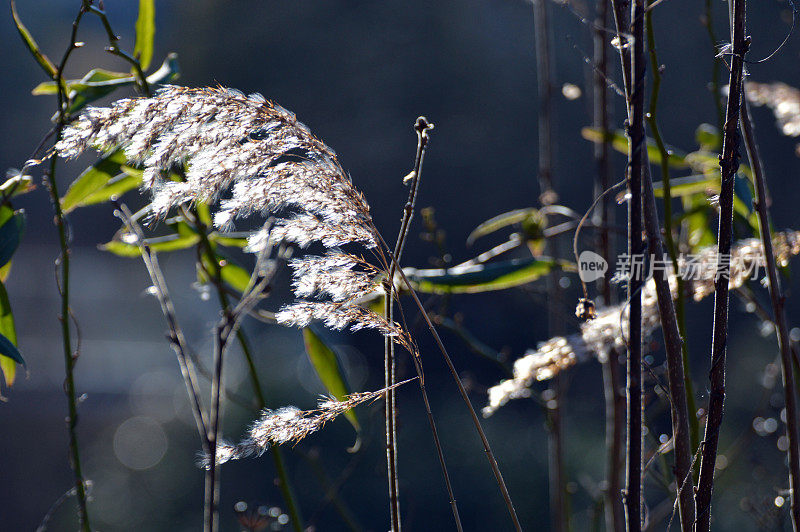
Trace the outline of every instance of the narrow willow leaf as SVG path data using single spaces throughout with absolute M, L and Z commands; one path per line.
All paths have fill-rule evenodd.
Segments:
M 670 193 L 673 198 L 681 197 L 699 193 L 703 193 L 709 190 L 719 190 L 719 178 L 715 176 L 707 176 L 703 174 L 698 174 L 679 178 L 674 178 L 670 180 Z M 655 197 L 664 197 L 663 181 L 653 182 L 653 189 Z
M 719 149 L 722 145 L 722 137 L 718 128 L 710 124 L 702 123 L 697 128 L 695 134 L 695 138 L 701 150 L 706 150 L 711 151 Z
M 243 293 L 250 285 L 251 275 L 246 269 L 230 261 L 230 259 L 225 259 L 221 269 L 221 274 L 223 281 L 233 288 Z
M 620 153 L 628 154 L 628 139 L 622 131 L 616 131 L 614 132 L 609 132 L 607 137 L 611 142 L 611 146 Z M 669 166 L 675 168 L 680 169 L 689 167 L 686 156 L 682 151 L 667 145 L 667 149 L 670 155 L 668 159 Z M 652 139 L 647 138 L 647 147 L 648 157 L 651 164 L 656 165 L 661 164 L 661 157 L 660 152 L 656 144 Z M 581 134 L 583 138 L 592 142 L 597 143 L 603 142 L 603 134 L 599 129 L 588 127 L 581 128 Z
M 74 113 L 83 108 L 88 104 L 109 94 L 118 88 L 135 84 L 137 79 L 128 73 L 115 72 L 102 69 L 92 69 L 80 80 L 71 80 L 66 82 L 67 93 L 71 101 L 68 113 Z M 170 54 L 158 70 L 146 78 L 149 85 L 166 83 L 176 78 L 180 74 L 176 54 Z M 34 88 L 31 94 L 38 95 L 53 95 L 57 93 L 55 82 L 45 82 Z
M 553 268 L 574 269 L 574 265 L 567 262 L 542 257 L 515 259 L 491 263 L 466 266 L 459 266 L 447 269 L 435 269 L 419 270 L 410 268 L 404 269 L 406 276 L 417 291 L 425 293 L 474 293 L 501 290 L 523 285 L 536 280 L 549 273 Z
M 227 256 L 217 253 L 217 259 L 221 268 L 220 273 L 223 281 L 232 288 L 240 292 L 245 292 L 250 285 L 251 275 L 247 270 L 234 262 Z M 202 261 L 206 272 L 198 271 L 198 278 L 199 282 L 204 283 L 209 282 L 208 275 L 213 275 L 215 271 L 214 266 L 210 261 L 208 254 L 203 254 Z
M 341 401 L 350 393 L 340 362 L 335 352 L 324 342 L 320 336 L 313 331 L 311 327 L 305 327 L 303 331 L 305 349 L 310 361 L 321 381 L 330 395 Z M 361 429 L 360 424 L 354 411 L 349 409 L 344 414 L 358 434 Z
M 503 213 L 492 218 L 482 223 L 471 232 L 467 239 L 467 244 L 472 244 L 476 239 L 494 232 L 505 227 L 515 224 L 524 222 L 529 219 L 538 217 L 538 210 L 534 208 L 524 208 Z
M 55 79 L 57 75 L 57 68 L 48 57 L 41 52 L 38 45 L 30 32 L 21 21 L 15 6 L 15 2 L 12 0 L 11 3 L 12 16 L 17 29 L 24 43 L 37 62 L 43 69 L 47 73 L 49 77 Z
M 5 381 L 6 386 L 10 387 L 14 384 L 16 376 L 16 368 L 17 362 L 13 359 L 0 354 L 0 371 L 3 375 L 4 383 Z
M 17 348 L 8 338 L 3 335 L 0 335 L 0 355 L 9 358 L 19 364 L 25 366 L 25 362 L 24 359 Z
M 33 178 L 29 175 L 22 174 L 18 169 L 11 168 L 6 172 L 7 180 L 0 185 L 0 195 L 4 199 L 8 199 L 35 189 L 35 185 L 33 183 Z
M 13 265 L 13 260 L 5 264 L 4 266 L 0 267 L 0 281 L 5 283 L 7 279 L 10 274 L 12 263 Z
M 147 70 L 152 59 L 155 33 L 155 4 L 154 0 L 140 0 L 139 5 L 139 12 L 135 27 L 136 33 L 136 37 L 134 49 L 134 57 L 138 57 L 142 71 Z
M 197 244 L 200 239 L 199 235 L 182 236 L 175 234 L 162 237 L 146 239 L 145 242 L 152 252 L 167 252 L 180 250 L 189 248 Z M 141 256 L 139 245 L 135 242 L 129 243 L 118 240 L 114 240 L 100 245 L 99 249 L 112 253 L 119 256 L 132 258 Z
M 14 253 L 19 245 L 21 236 L 25 226 L 25 216 L 23 211 L 13 211 L 9 206 L 3 206 L 0 216 L 0 248 L 0 266 L 5 266 L 11 259 Z M 7 215 L 8 211 L 11 211 L 11 216 Z
M 82 207 L 102 203 L 121 196 L 131 190 L 138 188 L 142 184 L 141 172 L 129 173 L 129 167 L 123 166 L 122 169 L 124 173 L 113 178 L 103 187 L 87 195 L 76 207 Z
M 215 232 L 210 234 L 209 235 L 209 240 L 213 243 L 228 247 L 241 248 L 239 249 L 246 247 L 248 244 L 248 238 L 231 237 L 225 236 Z
M 16 347 L 17 342 L 15 324 L 7 292 L 3 284 L 4 283 L 0 283 L 0 333 L 6 338 Z M 16 364 L 20 363 L 24 364 L 20 355 L 18 360 L 3 353 L 0 356 L 0 368 L 3 373 L 6 385 L 10 387 L 14 383 L 16 372 Z
M 70 212 L 76 208 L 82 206 L 87 198 L 101 190 L 116 176 L 122 173 L 122 167 L 126 161 L 126 156 L 122 150 L 117 150 L 98 160 L 95 164 L 83 171 L 69 187 L 61 202 L 62 209 L 65 214 Z

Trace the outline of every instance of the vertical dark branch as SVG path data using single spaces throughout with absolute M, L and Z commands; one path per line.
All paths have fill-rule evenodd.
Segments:
M 738 127 L 743 85 L 743 65 L 749 42 L 745 37 L 745 0 L 732 0 L 733 7 L 731 20 L 732 38 L 730 61 L 729 93 L 726 111 L 721 161 L 721 184 L 719 200 L 718 253 L 719 259 L 715 279 L 714 321 L 712 338 L 709 405 L 704 437 L 696 501 L 697 509 L 697 532 L 707 532 L 710 528 L 711 514 L 710 510 L 719 433 L 722 420 L 725 391 L 725 360 L 728 331 L 729 262 L 732 234 L 734 185 L 735 175 L 739 165 L 739 142 Z
M 399 484 L 397 466 L 396 423 L 397 419 L 395 383 L 396 377 L 395 345 L 393 339 L 388 337 L 385 340 L 385 388 L 387 389 L 385 402 L 386 432 L 386 443 L 391 530 L 397 532 L 401 531 L 401 523 L 399 505 Z M 429 140 L 428 131 L 434 127 L 423 117 L 418 117 L 414 127 L 418 140 L 408 199 L 404 208 L 401 226 L 394 249 L 395 262 L 390 264 L 387 279 L 391 284 L 398 263 L 401 259 L 413 215 L 416 202 L 425 150 Z M 388 283 L 385 292 L 385 316 L 389 322 L 393 322 L 394 306 L 393 291 Z
M 645 59 L 644 52 L 644 0 L 634 0 L 631 7 L 631 35 L 633 51 L 632 55 L 631 86 L 629 93 L 629 122 L 628 126 L 629 142 L 629 253 L 633 266 L 644 253 L 642 210 L 642 181 L 646 164 L 644 126 Z M 627 477 L 626 486 L 627 525 L 629 531 L 641 530 L 642 420 L 642 371 L 641 290 L 642 284 L 641 273 L 632 268 L 632 274 L 628 284 L 629 310 L 629 339 L 627 372 L 628 430 Z
M 657 105 L 661 79 L 661 68 L 658 63 L 652 19 L 652 11 L 648 11 L 645 16 L 648 47 L 653 77 L 653 83 L 647 120 L 661 154 L 661 170 L 664 186 L 664 199 L 665 235 L 670 258 L 664 254 L 661 236 L 662 232 L 659 222 L 649 165 L 646 164 L 643 180 L 644 220 L 651 256 L 663 266 L 670 259 L 676 276 L 677 308 L 673 301 L 668 279 L 664 267 L 653 268 L 653 277 L 656 288 L 659 311 L 665 343 L 675 458 L 674 472 L 678 494 L 681 528 L 685 532 L 692 531 L 695 515 L 693 480 L 691 473 L 693 449 L 691 438 L 692 417 L 688 414 L 693 408 L 691 381 L 686 374 L 688 370 L 684 365 L 688 357 L 683 338 L 683 283 L 678 266 L 676 250 L 672 235 L 672 224 L 671 197 L 669 183 L 669 154 L 663 142 L 657 120 Z
M 666 352 L 675 461 L 674 472 L 678 494 L 681 528 L 682 532 L 691 532 L 695 518 L 694 488 L 691 470 L 693 453 L 690 437 L 689 413 L 684 374 L 685 370 L 683 363 L 682 340 L 668 280 L 664 268 L 654 268 L 653 277 L 656 288 L 658 305 Z M 643 180 L 644 219 L 651 256 L 662 264 L 667 260 L 661 240 L 661 230 L 658 219 L 650 172 L 646 168 Z
M 211 281 L 215 288 L 222 313 L 231 312 L 231 305 L 227 294 L 225 290 L 220 261 L 208 236 L 209 229 L 199 218 L 196 213 L 185 210 L 185 216 L 193 220 L 200 239 L 197 250 L 199 264 L 203 265 L 203 256 L 212 267 L 212 271 L 208 272 Z M 282 452 L 278 445 L 270 445 L 270 451 L 278 478 L 279 486 L 286 504 L 292 527 L 297 532 L 303 531 L 303 518 L 286 470 Z M 250 378 L 259 409 L 263 409 L 267 407 L 265 396 L 256 370 L 250 345 L 243 330 L 237 327 L 236 336 L 246 361 Z
M 553 128 L 552 123 L 552 96 L 553 90 L 550 45 L 550 32 L 548 19 L 547 4 L 546 0 L 534 0 L 534 26 L 537 72 L 538 113 L 539 151 L 538 177 L 540 189 L 540 204 L 545 205 L 556 203 L 557 199 L 555 193 L 552 172 L 552 162 L 553 158 L 552 141 Z
M 712 58 L 712 71 L 711 80 L 709 88 L 713 98 L 717 119 L 717 124 L 720 129 L 723 127 L 724 113 L 722 105 L 722 101 L 720 83 L 720 77 L 719 58 L 716 57 L 716 48 L 718 41 L 713 25 L 712 0 L 705 0 L 705 10 L 702 19 L 703 24 L 706 28 L 714 54 Z
M 71 339 L 70 320 L 71 313 L 70 302 L 70 250 L 67 223 L 61 206 L 56 177 L 56 157 L 52 157 L 47 175 L 47 182 L 54 210 L 54 221 L 57 227 L 60 247 L 60 256 L 57 262 L 61 267 L 58 281 L 61 303 L 59 319 L 61 327 L 65 365 L 65 378 L 64 387 L 68 403 L 68 416 L 66 420 L 69 435 L 70 462 L 75 478 L 75 487 L 81 531 L 87 532 L 91 530 L 87 505 L 87 495 L 82 470 L 77 434 L 77 397 L 74 376 L 74 368 L 79 354 L 73 351 Z M 63 78 L 64 69 L 71 54 L 77 47 L 77 32 L 86 7 L 82 5 L 73 23 L 70 41 L 57 70 L 54 80 L 57 86 L 58 108 L 54 144 L 59 141 L 68 118 L 66 111 L 69 101 Z
M 606 422 L 606 448 L 607 456 L 605 502 L 605 516 L 606 530 L 616 532 L 624 529 L 623 510 L 620 497 L 620 472 L 622 468 L 622 452 L 624 408 L 624 396 L 621 392 L 618 357 L 616 352 L 610 351 L 602 365 Z M 593 109 L 595 128 L 602 132 L 603 142 L 593 144 L 597 173 L 595 192 L 595 198 L 611 186 L 610 171 L 610 144 L 608 140 L 609 126 L 609 101 L 606 80 L 608 76 L 608 50 L 606 40 L 606 26 L 608 19 L 609 0 L 597 0 L 596 17 L 593 32 L 594 55 L 593 86 L 594 90 Z M 595 223 L 601 228 L 598 234 L 598 247 L 600 253 L 607 262 L 613 262 L 612 256 L 613 244 L 610 228 L 613 223 L 613 213 L 610 200 L 605 194 L 601 200 L 600 208 L 596 212 L 600 214 Z M 607 306 L 613 303 L 613 293 L 610 281 L 612 273 L 609 269 L 602 283 L 602 293 L 604 302 Z
M 442 341 L 425 308 L 411 283 L 392 255 L 389 258 L 401 280 L 411 296 L 436 344 L 458 389 L 460 396 L 467 407 L 474 426 L 482 443 L 486 456 L 494 475 L 515 530 L 520 532 L 522 529 L 511 498 L 488 440 L 484 432 L 477 414 L 469 399 L 467 391 Z M 449 481 L 442 457 L 440 452 L 440 458 L 449 490 Z M 387 246 L 381 236 L 377 234 L 382 246 L 388 250 Z M 435 430 L 432 418 L 428 410 L 430 422 Z M 424 397 L 427 407 L 427 400 L 422 387 Z M 434 431 L 434 436 L 438 446 L 438 440 Z M 460 528 L 460 523 L 457 517 L 456 522 Z M 452 501 L 454 512 L 455 508 L 454 500 Z M 420 380 L 424 380 L 421 375 Z
M 214 331 L 214 343 L 211 391 L 211 403 L 209 411 L 209 422 L 208 443 L 210 460 L 206 470 L 205 485 L 204 532 L 216 532 L 219 527 L 218 507 L 219 503 L 219 465 L 217 459 L 217 447 L 220 435 L 220 401 L 222 385 L 222 369 L 223 357 L 231 330 L 233 320 L 229 311 L 224 311 L 223 319 Z
M 791 507 L 790 512 L 794 532 L 800 531 L 800 502 L 797 497 L 800 492 L 800 452 L 798 438 L 796 394 L 792 363 L 792 355 L 784 303 L 785 299 L 782 291 L 773 249 L 766 182 L 762 163 L 760 158 L 744 87 L 743 90 L 741 122 L 745 147 L 755 179 L 755 209 L 758 215 L 760 231 L 769 284 L 769 290 L 777 332 L 778 343 L 780 351 L 786 413 L 786 426 L 789 445 L 787 450 L 789 467 L 789 481 L 791 497 Z
M 553 102 L 552 61 L 548 4 L 545 0 L 533 0 L 534 28 L 537 71 L 538 125 L 538 177 L 540 192 L 539 202 L 544 206 L 550 205 L 558 201 L 554 187 L 553 164 L 553 122 L 552 118 Z M 550 391 L 552 397 L 547 403 L 547 408 L 549 492 L 552 528 L 556 531 L 568 530 L 568 516 L 564 473 L 563 442 L 563 419 L 562 410 L 564 394 L 564 385 L 560 376 L 556 376 L 551 382 Z M 549 335 L 558 335 L 562 333 L 563 321 L 557 312 L 561 306 L 560 290 L 558 285 L 559 273 L 554 271 L 549 274 L 547 282 Z M 558 255 L 557 242 L 556 238 L 550 238 L 546 243 L 548 255 L 555 257 Z

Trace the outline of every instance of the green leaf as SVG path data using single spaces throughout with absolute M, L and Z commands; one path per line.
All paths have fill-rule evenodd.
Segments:
M 247 246 L 248 242 L 247 238 L 225 236 L 215 232 L 208 235 L 209 239 L 213 243 L 228 247 L 243 248 Z
M 341 402 L 350 392 L 338 358 L 334 351 L 324 343 L 320 336 L 315 333 L 310 326 L 302 329 L 306 352 L 312 365 L 328 393 Z M 360 431 L 360 424 L 354 411 L 349 409 L 344 414 L 358 434 Z
M 700 150 L 687 154 L 685 159 L 688 164 L 694 171 L 709 174 L 716 174 L 717 178 L 719 178 L 719 154 L 715 152 L 701 150 Z
M 221 275 L 224 282 L 240 292 L 244 292 L 250 284 L 251 277 L 251 273 L 244 268 L 234 263 L 229 259 L 223 259 L 222 264 Z
M 7 180 L 0 185 L 0 194 L 4 199 L 8 199 L 35 189 L 31 175 L 23 175 L 16 169 L 10 169 L 7 173 Z
M 628 154 L 628 140 L 623 131 L 619 130 L 614 132 L 608 132 L 606 139 L 611 142 L 611 146 L 620 153 Z M 680 169 L 689 167 L 686 156 L 682 151 L 670 146 L 665 146 L 669 154 L 668 162 L 670 167 Z M 654 140 L 647 138 L 647 149 L 649 161 L 652 165 L 658 165 L 662 162 L 660 152 Z M 581 128 L 581 135 L 585 139 L 595 143 L 601 143 L 604 139 L 603 133 L 599 129 L 588 127 Z
M 0 334 L 4 336 L 13 346 L 16 346 L 17 340 L 14 320 L 7 292 L 3 284 L 0 282 Z M 16 364 L 19 363 L 24 365 L 24 361 L 16 348 L 12 350 L 8 350 L 8 345 L 4 350 L 2 340 L 0 340 L 0 369 L 3 373 L 6 385 L 10 387 L 14 383 L 16 372 Z
M 526 221 L 531 218 L 539 218 L 538 209 L 532 208 L 524 208 L 503 213 L 492 218 L 482 223 L 471 232 L 467 239 L 467 245 L 472 244 L 476 239 L 494 232 L 505 227 Z
M 0 255 L 0 267 L 4 266 L 10 261 L 20 242 L 21 235 L 25 226 L 25 216 L 23 211 L 13 211 L 9 206 L 3 206 L 0 215 Z
M 417 291 L 425 293 L 474 293 L 500 290 L 515 287 L 535 281 L 548 273 L 554 268 L 571 269 L 575 267 L 567 262 L 541 257 L 516 259 L 491 263 L 466 266 L 458 266 L 447 269 L 429 269 L 419 270 L 411 268 L 403 269 L 407 277 Z
M 722 138 L 719 131 L 714 125 L 703 123 L 696 128 L 695 136 L 697 143 L 701 150 L 711 151 L 719 149 L 722 144 Z
M 38 45 L 29 31 L 21 21 L 17 12 L 14 1 L 12 0 L 11 5 L 12 15 L 17 29 L 24 43 L 37 62 L 43 69 L 47 73 L 49 77 L 55 79 L 57 76 L 57 68 L 48 57 L 41 52 Z
M 685 196 L 703 192 L 707 190 L 719 190 L 719 178 L 702 174 L 698 174 L 679 178 L 674 178 L 670 180 L 670 193 L 673 198 Z M 664 197 L 663 181 L 653 182 L 654 195 L 657 197 Z
M 16 376 L 16 368 L 17 362 L 13 359 L 0 354 L 0 373 L 2 373 L 6 386 L 10 387 L 14 384 Z
M 68 113 L 73 113 L 81 109 L 88 104 L 109 94 L 118 88 L 135 84 L 136 78 L 128 73 L 114 72 L 102 69 L 93 69 L 80 80 L 71 80 L 66 82 L 67 93 L 71 101 Z M 149 85 L 169 82 L 179 75 L 179 69 L 177 61 L 177 55 L 173 53 L 168 55 L 161 67 L 155 72 L 146 78 Z M 52 95 L 57 93 L 57 88 L 55 82 L 45 82 L 34 88 L 31 94 L 38 95 Z
M 126 166 L 122 166 L 123 173 L 113 178 L 103 187 L 89 194 L 82 200 L 78 206 L 87 206 L 105 202 L 120 196 L 129 191 L 137 188 L 142 184 L 141 172 L 133 173 L 129 173 L 130 168 Z
M 155 30 L 155 4 L 154 0 L 140 0 L 139 5 L 139 13 L 135 27 L 136 31 L 136 38 L 134 50 L 134 57 L 138 58 L 143 71 L 149 67 L 153 53 Z
M 76 208 L 85 205 L 86 199 L 102 190 L 116 176 L 122 173 L 122 168 L 127 159 L 123 150 L 116 150 L 98 160 L 95 164 L 83 171 L 69 187 L 65 195 L 61 199 L 61 206 L 65 214 L 70 212 Z
M 200 239 L 199 235 L 182 236 L 177 234 L 167 235 L 168 236 L 145 239 L 145 242 L 152 252 L 167 252 L 185 249 L 195 245 Z M 99 249 L 112 253 L 119 256 L 132 258 L 141 256 L 140 247 L 135 243 L 129 243 L 118 240 L 113 240 L 99 246 Z
M 228 257 L 223 254 L 217 253 L 217 259 L 221 269 L 220 273 L 223 281 L 232 288 L 240 292 L 245 292 L 250 285 L 251 277 L 251 273 L 247 270 L 237 264 Z M 203 254 L 202 258 L 203 266 L 207 272 L 198 272 L 204 274 L 197 277 L 200 282 L 207 282 L 210 280 L 202 278 L 208 275 L 215 275 L 215 270 L 214 265 L 210 262 L 208 254 Z

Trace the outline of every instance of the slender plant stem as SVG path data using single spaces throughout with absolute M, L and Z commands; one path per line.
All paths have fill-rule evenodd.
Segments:
M 299 532 L 303 531 L 303 518 L 288 476 L 283 455 L 278 446 L 274 444 L 270 446 L 270 451 L 279 481 L 279 485 L 294 531 Z M 200 251 L 213 266 L 212 277 L 220 305 L 223 312 L 230 312 L 231 308 L 229 299 L 224 289 L 222 277 L 222 270 L 211 243 L 208 238 L 207 227 L 196 219 L 197 230 L 200 237 Z M 243 330 L 236 328 L 236 336 L 245 358 L 252 386 L 260 409 L 267 408 L 266 400 L 254 362 L 250 345 Z
M 540 192 L 539 200 L 543 207 L 556 203 L 557 197 L 554 187 L 553 164 L 553 100 L 552 63 L 548 2 L 544 0 L 533 0 L 535 46 L 537 69 L 537 96 L 539 108 L 538 119 L 538 177 Z M 560 376 L 556 376 L 551 382 L 549 393 L 553 396 L 547 401 L 548 463 L 551 524 L 554 531 L 561 532 L 569 530 L 569 520 L 565 482 L 563 441 L 563 412 L 564 384 Z M 560 335 L 563 330 L 563 321 L 557 312 L 561 308 L 559 280 L 559 272 L 553 271 L 548 275 L 547 284 L 548 306 L 548 327 L 550 335 Z M 547 254 L 554 257 L 558 255 L 556 238 L 546 239 Z
M 800 531 L 800 502 L 797 497 L 800 492 L 800 451 L 798 439 L 796 393 L 792 364 L 791 347 L 785 309 L 785 298 L 782 292 L 772 242 L 766 181 L 745 93 L 747 88 L 743 87 L 742 107 L 740 117 L 745 148 L 753 171 L 755 183 L 755 207 L 759 220 L 759 225 L 769 284 L 769 290 L 774 316 L 780 353 L 786 412 L 786 426 L 789 445 L 787 450 L 789 467 L 789 481 L 791 497 L 790 513 L 794 532 Z
M 695 517 L 695 508 L 692 472 L 692 446 L 690 436 L 689 410 L 688 405 L 684 363 L 681 346 L 682 340 L 668 279 L 663 267 L 653 268 L 653 277 L 656 289 L 659 312 L 665 344 L 670 404 L 675 460 L 674 472 L 678 494 L 678 503 L 682 532 L 692 532 Z M 644 222 L 652 256 L 663 264 L 665 259 L 652 182 L 649 171 L 646 167 L 643 183 Z
M 402 529 L 399 505 L 399 482 L 397 464 L 396 424 L 397 420 L 396 393 L 394 386 L 396 378 L 395 344 L 388 336 L 385 340 L 385 386 L 387 390 L 385 399 L 386 445 L 391 528 L 392 532 L 398 532 Z M 404 208 L 400 229 L 394 249 L 395 262 L 390 264 L 385 293 L 385 316 L 390 323 L 394 320 L 394 301 L 391 280 L 394 276 L 396 265 L 401 259 L 413 216 L 420 180 L 425 151 L 429 140 L 428 131 L 434 127 L 424 117 L 418 117 L 414 126 L 418 139 L 414 165 L 411 175 L 409 195 Z M 458 511 L 454 506 L 454 516 L 459 523 Z
M 646 118 L 660 155 L 660 166 L 663 184 L 664 200 L 664 240 L 672 263 L 676 278 L 677 288 L 674 304 L 680 334 L 684 384 L 689 412 L 693 414 L 696 410 L 693 384 L 690 370 L 685 312 L 685 283 L 681 275 L 678 265 L 678 249 L 675 243 L 673 229 L 672 204 L 669 161 L 670 154 L 665 145 L 658 125 L 657 112 L 658 101 L 662 79 L 662 68 L 659 64 L 653 28 L 653 11 L 648 9 L 645 16 L 649 56 L 653 80 L 648 113 Z M 699 423 L 696 415 L 689 415 L 690 438 L 693 452 L 699 444 Z
M 521 526 L 495 457 L 492 451 L 477 414 L 469 399 L 467 392 L 449 355 L 437 331 L 412 285 L 403 271 L 399 266 L 392 255 L 389 259 L 394 263 L 397 273 L 401 276 L 402 283 L 406 286 L 437 345 L 456 384 L 460 394 L 468 409 L 473 423 L 480 438 L 497 483 L 516 531 L 521 531 Z M 388 250 L 388 246 L 378 233 L 377 236 L 384 248 Z M 421 376 L 419 381 L 425 380 Z
M 630 3 L 626 0 L 612 0 L 617 36 L 617 44 L 620 54 L 625 89 L 629 139 L 628 186 L 630 197 L 628 204 L 628 255 L 633 258 L 642 255 L 645 246 L 641 236 L 643 227 L 642 218 L 642 179 L 644 164 L 644 76 L 645 72 L 644 51 L 644 9 L 643 0 L 635 0 L 631 8 L 631 18 L 630 33 L 622 34 L 628 28 L 626 12 Z M 626 527 L 629 532 L 641 530 L 642 419 L 641 380 L 642 376 L 641 355 L 641 280 L 632 267 L 631 276 L 628 282 L 629 318 L 628 350 L 626 391 L 627 405 L 626 493 L 624 498 L 626 509 Z M 632 38 L 633 59 L 631 55 L 631 45 L 628 35 Z
M 217 453 L 217 446 L 220 435 L 220 402 L 222 383 L 223 357 L 233 319 L 229 311 L 224 311 L 223 321 L 215 327 L 214 336 L 214 346 L 212 368 L 211 401 L 209 412 L 209 428 L 208 435 L 210 460 L 206 470 L 205 483 L 204 532 L 216 532 L 219 527 L 218 507 L 219 503 L 219 485 L 220 469 L 216 459 Z
M 79 354 L 72 349 L 70 322 L 71 311 L 70 306 L 70 250 L 65 217 L 61 207 L 56 177 L 56 157 L 52 157 L 47 175 L 49 190 L 54 210 L 54 220 L 59 235 L 60 256 L 57 262 L 61 267 L 59 282 L 59 290 L 61 298 L 60 318 L 65 366 L 65 382 L 64 387 L 68 403 L 68 416 L 66 420 L 69 434 L 70 463 L 75 477 L 75 486 L 81 530 L 87 532 L 91 531 L 87 502 L 86 484 L 83 475 L 77 433 L 78 416 L 77 411 L 77 398 L 74 375 L 74 370 Z M 82 5 L 73 23 L 69 44 L 58 67 L 54 80 L 57 86 L 58 110 L 54 144 L 61 139 L 62 132 L 68 118 L 66 112 L 68 100 L 63 81 L 64 68 L 73 50 L 77 48 L 77 32 L 85 10 Z
M 693 451 L 692 434 L 697 437 L 697 418 L 689 414 L 695 410 L 691 382 L 688 370 L 688 353 L 684 339 L 685 332 L 684 313 L 684 291 L 677 260 L 677 253 L 672 234 L 672 216 L 669 180 L 669 154 L 663 142 L 657 120 L 657 103 L 662 76 L 657 57 L 651 9 L 645 14 L 649 55 L 654 78 L 647 118 L 650 128 L 654 135 L 661 157 L 661 170 L 664 187 L 664 234 L 677 283 L 677 301 L 674 303 L 664 268 L 654 268 L 653 278 L 656 286 L 659 310 L 666 349 L 675 460 L 674 473 L 678 495 L 681 529 L 685 532 L 691 532 L 695 518 L 694 492 L 691 472 Z M 660 228 L 649 165 L 643 177 L 645 226 L 652 256 L 663 263 L 664 257 Z
M 646 63 L 644 56 L 644 0 L 633 0 L 631 7 L 631 34 L 633 38 L 629 98 L 629 205 L 629 253 L 633 261 L 644 253 L 642 209 L 642 183 L 646 166 L 644 123 L 644 104 Z M 642 522 L 641 502 L 642 494 L 642 420 L 643 416 L 642 385 L 642 370 L 641 289 L 643 282 L 633 267 L 628 285 L 629 309 L 629 339 L 627 373 L 628 439 L 626 493 L 627 525 L 629 532 L 641 530 Z
M 606 483 L 604 509 L 606 530 L 610 532 L 621 532 L 624 528 L 624 518 L 620 495 L 620 472 L 622 468 L 623 426 L 625 415 L 624 396 L 621 392 L 618 357 L 616 351 L 611 351 L 602 363 L 602 367 L 606 422 Z M 594 54 L 593 86 L 594 90 L 594 126 L 602 132 L 603 141 L 594 144 L 594 154 L 597 170 L 595 196 L 601 194 L 611 186 L 610 170 L 609 113 L 609 100 L 606 80 L 608 76 L 608 50 L 606 44 L 606 25 L 608 20 L 609 0 L 597 0 L 595 24 L 593 30 Z M 594 222 L 601 228 L 598 234 L 598 246 L 601 254 L 607 262 L 612 262 L 613 242 L 610 227 L 613 223 L 613 214 L 609 198 L 604 194 L 598 211 L 600 217 Z M 602 283 L 602 292 L 605 305 L 610 305 L 615 301 L 610 280 L 612 273 L 609 269 Z
M 207 421 L 202 407 L 195 368 L 188 356 L 188 349 L 184 334 L 177 320 L 177 315 L 161 269 L 156 254 L 152 252 L 147 244 L 142 230 L 126 206 L 116 203 L 117 214 L 136 238 L 137 244 L 140 248 L 140 253 L 151 280 L 155 289 L 155 294 L 158 300 L 170 332 L 170 344 L 176 354 L 190 401 L 190 404 L 204 452 L 208 453 Z
M 722 421 L 725 392 L 725 360 L 728 332 L 729 283 L 730 265 L 728 261 L 720 260 L 717 266 L 715 281 L 714 319 L 711 356 L 709 404 L 702 451 L 696 503 L 697 507 L 697 532 L 706 532 L 710 531 L 713 481 L 717 453 L 719 432 Z M 731 26 L 732 30 L 732 53 L 730 60 L 729 95 L 726 110 L 721 163 L 721 184 L 719 200 L 718 257 L 729 257 L 732 238 L 734 181 L 739 164 L 739 142 L 738 127 L 743 86 L 743 63 L 750 42 L 745 38 L 745 0 L 732 0 Z
M 709 88 L 713 98 L 717 121 L 717 125 L 720 130 L 723 128 L 725 115 L 722 104 L 722 99 L 720 83 L 720 68 L 719 59 L 716 55 L 716 49 L 718 42 L 716 34 L 713 25 L 713 8 L 712 0 L 705 0 L 705 10 L 702 20 L 710 40 L 713 52 L 712 57 L 712 70 L 710 86 Z

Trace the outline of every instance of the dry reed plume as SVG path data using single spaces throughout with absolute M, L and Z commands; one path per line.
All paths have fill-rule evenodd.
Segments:
M 400 326 L 353 302 L 375 291 L 386 271 L 375 268 L 361 258 L 337 249 L 344 244 L 359 244 L 374 251 L 385 267 L 386 260 L 378 245 L 380 239 L 372 220 L 368 205 L 340 165 L 334 151 L 317 138 L 291 112 L 257 94 L 246 96 L 233 89 L 194 89 L 167 85 L 153 97 L 119 100 L 109 108 L 89 108 L 65 129 L 62 139 L 54 149 L 63 157 L 76 157 L 90 147 L 102 151 L 123 150 L 128 160 L 143 167 L 143 190 L 152 193 L 151 211 L 154 218 L 164 217 L 172 207 L 197 201 L 220 203 L 213 222 L 222 229 L 229 228 L 235 219 L 255 213 L 279 216 L 278 221 L 250 236 L 247 250 L 257 254 L 273 242 L 291 242 L 303 247 L 317 241 L 330 251 L 324 256 L 310 256 L 291 261 L 296 296 L 311 299 L 289 304 L 275 314 L 279 324 L 304 327 L 316 319 L 335 329 L 374 329 L 409 348 L 412 343 Z M 170 173 L 185 166 L 185 179 L 178 181 L 169 178 Z
M 482 410 L 484 416 L 489 416 L 512 399 L 529 397 L 531 393 L 530 387 L 534 382 L 547 380 L 569 367 L 594 357 L 604 360 L 612 350 L 625 350 L 628 335 L 627 322 L 621 314 L 626 312 L 627 304 L 597 309 L 597 318 L 583 323 L 580 332 L 564 337 L 556 337 L 544 342 L 537 350 L 531 350 L 513 363 L 514 378 L 504 380 L 489 389 L 488 403 Z M 732 248 L 730 264 L 731 268 L 729 285 L 732 290 L 743 286 L 763 265 L 762 242 L 754 238 L 740 241 Z M 714 293 L 714 275 L 717 265 L 716 247 L 708 247 L 693 255 L 691 261 L 678 261 L 684 278 L 699 272 L 701 279 L 692 282 L 691 292 L 696 302 Z M 648 337 L 661 327 L 654 281 L 650 279 L 642 288 L 642 338 Z M 789 231 L 775 234 L 773 239 L 775 256 L 778 264 L 785 265 L 790 257 L 800 253 L 800 231 Z M 675 275 L 671 273 L 668 278 L 674 295 L 677 283 Z
M 221 464 L 233 460 L 254 456 L 260 456 L 269 449 L 271 445 L 279 445 L 290 442 L 297 443 L 308 435 L 321 429 L 327 423 L 347 411 L 361 404 L 373 401 L 383 396 L 389 390 L 386 388 L 375 391 L 350 394 L 341 400 L 330 397 L 321 398 L 316 409 L 303 411 L 293 406 L 289 406 L 274 410 L 263 410 L 259 419 L 253 423 L 248 432 L 248 436 L 237 444 L 220 442 L 217 447 L 217 463 Z M 210 467 L 210 457 L 206 455 L 201 458 L 200 464 L 206 468 Z M 409 379 L 390 387 L 393 389 L 414 379 Z

